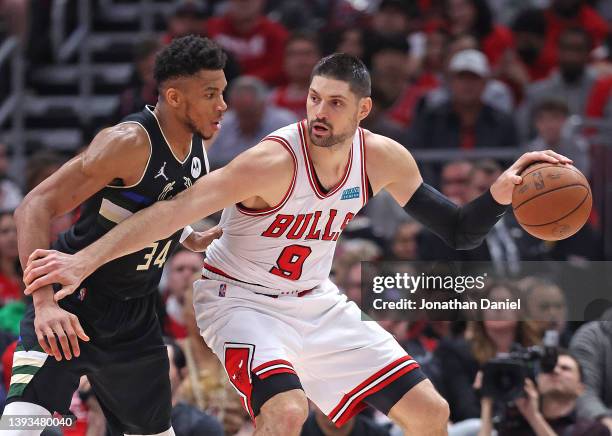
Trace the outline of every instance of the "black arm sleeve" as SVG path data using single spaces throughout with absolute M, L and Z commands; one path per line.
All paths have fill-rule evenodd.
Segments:
M 443 240 L 451 247 L 458 250 L 468 250 L 478 247 L 483 241 L 487 234 L 506 211 L 508 207 L 497 203 L 493 198 L 489 190 L 469 203 L 459 207 L 431 186 L 422 183 L 404 207 L 405 211 Z

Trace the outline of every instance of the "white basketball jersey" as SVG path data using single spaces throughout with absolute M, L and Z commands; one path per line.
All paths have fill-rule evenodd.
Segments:
M 295 170 L 292 182 L 282 201 L 274 207 L 262 210 L 251 210 L 239 204 L 225 209 L 220 222 L 224 234 L 208 247 L 203 273 L 206 277 L 231 283 L 256 292 L 272 295 L 289 294 L 314 288 L 327 279 L 330 273 L 336 242 L 342 231 L 353 217 L 366 203 L 368 196 L 368 188 L 365 170 L 365 149 L 363 129 L 359 128 L 355 133 L 344 175 L 337 186 L 326 192 L 320 187 L 306 144 L 307 124 L 303 121 L 277 130 L 265 138 L 282 144 L 293 157 Z

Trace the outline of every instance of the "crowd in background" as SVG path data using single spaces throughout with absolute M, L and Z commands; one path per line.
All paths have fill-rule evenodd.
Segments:
M 501 148 L 519 151 L 552 149 L 569 156 L 588 179 L 602 162 L 591 158 L 592 131 L 577 129 L 575 120 L 586 117 L 612 121 L 612 6 L 608 0 L 310 0 L 181 1 L 167 18 L 165 34 L 144 40 L 134 48 L 135 73 L 131 85 L 120 94 L 120 104 L 108 125 L 158 100 L 152 70 L 156 52 L 174 38 L 189 34 L 207 36 L 218 42 L 229 54 L 227 100 L 229 108 L 209 156 L 212 166 L 219 167 L 275 129 L 304 118 L 311 69 L 322 56 L 339 50 L 362 58 L 371 71 L 373 110 L 361 126 L 394 139 L 412 151 L 439 149 L 466 150 Z M 561 345 L 571 351 L 562 353 L 553 374 L 542 374 L 525 384 L 526 395 L 514 405 L 527 427 L 500 434 L 542 434 L 542 419 L 560 435 L 607 435 L 612 428 L 612 303 L 603 301 L 594 312 L 608 321 L 594 321 L 580 325 L 567 322 L 566 291 L 553 267 L 547 277 L 497 282 L 486 290 L 492 299 L 523 299 L 529 303 L 518 316 L 477 321 L 380 321 L 420 364 L 450 405 L 453 435 L 491 435 L 495 405 L 481 390 L 482 366 L 500 352 L 509 352 L 516 343 L 526 346 L 541 344 L 545 330 L 557 330 Z M 525 234 L 511 213 L 503 217 L 478 249 L 455 252 L 403 212 L 385 192 L 379 195 L 351 222 L 338 243 L 332 277 L 350 300 L 362 301 L 360 261 L 379 260 L 418 261 L 489 261 L 501 277 L 519 277 L 522 261 L 562 261 L 576 268 L 592 260 L 604 260 L 599 214 L 596 208 L 585 228 L 568 240 L 547 243 Z M 203 255 L 180 249 L 168 260 L 159 294 L 159 320 L 167 337 L 173 397 L 173 424 L 177 435 L 250 434 L 252 428 L 238 398 L 224 380 L 224 372 L 199 335 L 191 302 L 191 282 L 200 271 Z M 0 374 L 0 410 L 10 377 L 11 359 L 25 305 L 12 211 L 29 191 L 61 166 L 67 157 L 42 149 L 29 156 L 25 186 L 19 186 L 7 177 L 11 144 L 0 141 Z M 467 158 L 420 166 L 426 180 L 459 205 L 467 203 L 490 187 L 508 160 L 472 159 Z M 302 433 L 306 435 L 380 435 L 399 434 L 389 422 L 369 409 L 337 431 L 315 405 Z M 64 434 L 106 434 L 103 415 L 84 376 L 71 408 L 80 423 Z M 33 63 L 41 55 L 40 40 L 28 40 L 25 22 L 34 18 L 33 1 L 0 0 L 0 15 L 9 18 L 2 30 L 24 37 Z M 53 221 L 52 239 L 71 225 L 78 216 L 78 209 Z M 215 216 L 202 225 L 215 225 Z

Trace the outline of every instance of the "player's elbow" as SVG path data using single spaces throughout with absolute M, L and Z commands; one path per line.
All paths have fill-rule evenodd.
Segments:
M 484 238 L 476 238 L 460 237 L 455 241 L 454 246 L 454 250 L 472 250 L 478 248 L 483 242 Z

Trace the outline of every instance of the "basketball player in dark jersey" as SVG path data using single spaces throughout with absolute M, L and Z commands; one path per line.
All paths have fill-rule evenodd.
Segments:
M 194 233 L 188 228 L 152 244 L 143 250 L 120 258 L 98 270 L 84 281 L 73 297 L 55 302 L 53 288 L 47 287 L 35 292 L 21 325 L 20 340 L 14 357 L 11 383 L 4 415 L 32 415 L 67 414 L 71 399 L 82 375 L 87 376 L 104 412 L 113 434 L 174 434 L 170 424 L 171 402 L 168 360 L 155 310 L 155 295 L 165 261 L 180 242 L 197 251 L 202 251 L 220 232 Z M 30 193 L 16 212 L 20 258 L 25 268 L 28 257 L 36 248 L 48 247 L 51 218 L 67 213 L 83 202 L 80 218 L 52 247 L 59 251 L 74 253 L 92 243 L 124 219 L 158 201 L 168 200 L 191 185 L 209 171 L 204 141 L 216 133 L 226 106 L 222 94 L 227 84 L 224 74 L 225 53 L 209 39 L 189 36 L 174 41 L 157 56 L 154 75 L 160 87 L 158 104 L 131 115 L 117 125 L 101 131 L 85 152 L 74 158 Z M 13 429 L 13 434 L 38 435 L 41 430 Z

